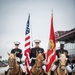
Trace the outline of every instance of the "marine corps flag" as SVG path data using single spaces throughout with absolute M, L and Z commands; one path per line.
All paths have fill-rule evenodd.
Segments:
M 47 64 L 46 65 L 46 72 L 48 73 L 50 70 L 52 65 L 56 58 L 56 52 L 55 48 L 56 46 L 55 37 L 53 25 L 53 12 L 51 15 L 51 19 L 50 32 L 49 40 L 47 53 L 46 60 Z

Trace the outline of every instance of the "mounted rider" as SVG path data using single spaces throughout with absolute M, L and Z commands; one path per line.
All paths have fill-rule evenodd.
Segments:
M 61 42 L 60 47 L 60 49 L 56 50 L 57 59 L 51 69 L 51 75 L 54 75 L 54 71 L 57 67 L 59 63 L 59 60 L 60 54 L 64 54 L 63 53 L 67 56 L 65 57 L 68 58 L 69 58 L 68 53 L 68 51 L 64 49 L 64 42 Z M 67 59 L 66 66 L 67 72 L 68 70 L 68 75 L 72 75 L 72 70 L 70 66 L 72 66 L 67 62 L 70 60 Z
M 37 39 L 38 40 L 34 40 L 35 44 L 35 47 L 33 48 L 31 48 L 30 52 L 31 50 L 30 55 L 31 63 L 30 64 L 31 68 L 35 63 L 36 55 L 36 51 L 39 53 L 44 53 L 44 49 L 40 47 L 39 46 L 41 41 Z M 45 65 L 43 67 L 45 73 L 46 68 Z M 45 53 L 44 55 L 44 60 L 45 58 Z
M 22 50 L 18 48 L 20 44 L 20 42 L 16 41 L 14 42 L 15 48 L 11 50 L 11 53 L 14 53 L 12 54 L 16 53 L 16 59 L 18 63 L 22 69 L 24 75 L 25 75 L 25 70 L 22 64 L 22 63 L 21 59 L 23 54 L 22 55 Z M 8 69 L 9 69 L 9 65 L 8 65 L 5 70 L 5 75 L 7 75 Z

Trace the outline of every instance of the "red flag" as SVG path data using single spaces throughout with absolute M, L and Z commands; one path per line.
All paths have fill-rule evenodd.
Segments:
M 30 73 L 29 69 L 30 61 L 29 62 L 30 56 L 29 58 L 30 54 L 30 27 L 29 23 L 30 19 L 30 15 L 29 14 L 28 19 L 26 26 L 25 37 L 25 47 L 24 45 L 25 49 L 24 54 L 26 56 L 25 60 L 26 70 L 26 74 L 29 74 Z
M 46 62 L 47 62 L 46 67 L 46 72 L 48 73 L 51 68 L 52 65 L 56 58 L 56 52 L 55 48 L 56 46 L 55 37 L 53 25 L 53 12 L 51 15 L 51 23 L 50 32 L 49 41 L 47 53 Z

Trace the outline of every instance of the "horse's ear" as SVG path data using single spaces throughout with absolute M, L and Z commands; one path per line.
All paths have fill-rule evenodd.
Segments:
M 11 54 L 7 52 L 8 56 L 9 55 Z

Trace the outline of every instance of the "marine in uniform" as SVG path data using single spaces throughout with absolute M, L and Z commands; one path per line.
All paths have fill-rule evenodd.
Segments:
M 57 58 L 58 59 L 60 55 L 61 54 L 65 54 L 67 58 L 68 58 L 69 58 L 68 53 L 68 51 L 64 49 L 64 43 L 61 43 L 60 45 L 60 49 L 56 50 L 56 52 Z M 59 61 L 60 60 L 56 60 L 54 64 L 51 69 L 51 75 L 54 75 L 54 71 L 57 67 L 59 63 Z M 66 68 L 69 73 L 68 74 L 68 75 L 72 75 L 72 69 L 69 67 L 72 66 L 67 64 L 69 64 L 68 61 L 70 60 L 67 59 Z
M 20 43 L 21 42 L 16 41 L 15 43 L 14 41 L 15 47 L 15 48 L 11 50 L 11 54 L 12 52 L 13 54 L 16 53 L 16 58 L 18 63 L 21 64 L 22 62 L 21 63 L 22 54 L 22 50 L 18 48 L 18 47 Z
M 11 50 L 12 55 L 13 54 L 16 53 L 16 59 L 18 63 L 22 69 L 24 75 L 25 75 L 25 70 L 22 64 L 21 57 L 22 59 L 22 50 L 18 48 L 20 43 L 21 42 L 16 41 L 14 42 L 15 48 Z M 9 64 L 5 70 L 5 75 L 6 75 L 9 68 Z
M 39 40 L 34 40 L 35 44 L 35 47 L 33 48 L 31 48 L 30 57 L 31 61 L 30 66 L 33 66 L 35 63 L 36 55 L 36 51 L 39 53 L 44 53 L 44 49 L 39 47 L 39 45 L 41 41 Z
M 75 70 L 75 57 L 72 61 L 72 68 L 74 72 Z
M 31 50 L 30 55 L 31 62 L 30 64 L 31 68 L 35 63 L 36 55 L 36 51 L 39 53 L 44 53 L 44 51 L 44 49 L 40 47 L 39 46 L 41 41 L 39 40 L 34 40 L 35 44 L 35 47 L 33 48 L 31 48 L 30 52 Z M 45 70 L 45 66 L 43 66 L 44 72 Z M 44 54 L 44 58 L 45 58 L 45 54 Z M 44 75 L 46 75 L 45 73 Z

